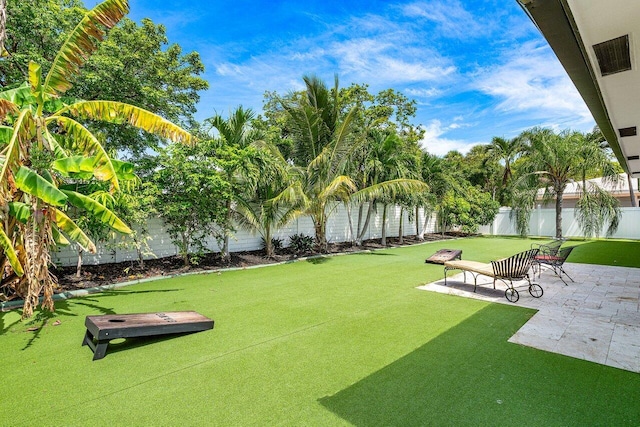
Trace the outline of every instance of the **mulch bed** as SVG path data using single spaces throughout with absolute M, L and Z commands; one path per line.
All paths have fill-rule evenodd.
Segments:
M 266 264 L 271 264 L 295 259 L 301 257 L 321 254 L 320 252 L 297 254 L 289 253 L 285 247 L 273 258 L 266 258 L 263 250 L 232 253 L 230 262 L 224 262 L 221 258 L 219 253 L 209 253 L 199 260 L 198 264 L 185 267 L 182 258 L 175 256 L 155 259 L 145 260 L 142 268 L 134 261 L 93 265 L 83 265 L 81 277 L 76 277 L 76 266 L 54 268 L 50 271 L 58 278 L 59 285 L 58 292 L 89 288 L 139 279 L 190 272 L 213 270 L 223 268 L 236 267 L 240 268 Z M 373 239 L 364 242 L 362 246 L 353 246 L 349 243 L 335 243 L 329 244 L 328 250 L 322 254 L 345 253 L 384 248 L 380 243 L 380 239 Z M 439 234 L 426 234 L 424 240 L 420 240 L 414 236 L 405 236 L 401 245 L 398 238 L 387 238 L 387 247 L 410 245 L 431 241 L 455 238 L 466 236 L 459 233 L 446 233 L 445 235 Z

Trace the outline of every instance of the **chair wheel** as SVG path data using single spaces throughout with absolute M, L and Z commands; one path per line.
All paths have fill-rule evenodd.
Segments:
M 507 288 L 505 291 L 505 296 L 507 300 L 514 303 L 518 301 L 519 297 L 519 294 L 517 290 L 513 288 Z
M 535 298 L 540 298 L 543 294 L 543 290 L 541 286 L 537 284 L 533 284 L 529 286 L 528 290 L 531 295 Z

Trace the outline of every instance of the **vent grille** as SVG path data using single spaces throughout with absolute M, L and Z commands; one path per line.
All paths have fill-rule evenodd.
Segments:
M 640 160 L 640 156 L 639 155 L 635 155 L 633 156 L 629 156 L 628 155 L 627 160 Z
M 637 129 L 634 125 L 634 127 L 630 127 L 618 129 L 620 136 L 621 137 L 637 136 Z
M 599 65 L 602 76 L 605 76 L 629 70 L 631 70 L 631 62 L 629 50 L 629 35 L 625 35 L 620 37 L 597 44 L 593 46 L 594 51 Z

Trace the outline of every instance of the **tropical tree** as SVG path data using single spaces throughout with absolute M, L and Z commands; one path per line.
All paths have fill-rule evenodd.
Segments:
M 543 199 L 545 203 L 555 201 L 556 238 L 562 238 L 562 211 L 564 191 L 569 183 L 577 179 L 581 181 L 588 171 L 599 169 L 604 176 L 613 179 L 617 174 L 614 168 L 607 166 L 611 162 L 600 145 L 593 141 L 589 141 L 579 132 L 564 131 L 557 134 L 549 129 L 534 128 L 521 135 L 526 144 L 526 153 L 519 166 L 522 176 L 518 179 L 514 210 L 518 228 L 521 234 L 526 234 L 531 209 L 534 205 L 538 189 L 544 189 Z M 595 198 L 589 196 L 585 178 L 582 189 L 582 195 L 587 198 L 577 205 L 584 208 L 581 221 L 586 231 L 593 231 L 594 222 L 587 218 L 613 211 L 594 209 Z M 617 215 L 606 215 L 601 221 L 609 220 L 610 232 L 615 231 Z
M 217 114 L 205 121 L 218 132 L 219 138 L 212 147 L 211 154 L 217 158 L 217 165 L 222 171 L 230 186 L 230 190 L 226 199 L 226 216 L 221 223 L 224 230 L 224 238 L 222 250 L 222 257 L 227 263 L 230 259 L 229 240 L 233 232 L 233 225 L 232 220 L 234 209 L 234 201 L 246 194 L 252 194 L 255 184 L 260 174 L 260 169 L 256 166 L 257 156 L 256 143 L 262 139 L 259 131 L 252 128 L 251 123 L 255 116 L 253 110 L 238 106 L 227 119 Z
M 292 138 L 294 142 L 297 162 L 305 161 L 309 162 L 299 169 L 303 191 L 308 201 L 305 211 L 311 218 L 314 224 L 316 243 L 321 249 L 326 249 L 326 226 L 329 215 L 338 205 L 337 201 L 353 200 L 357 202 L 374 199 L 383 195 L 390 196 L 400 192 L 420 191 L 426 188 L 425 184 L 417 180 L 397 179 L 378 183 L 359 189 L 353 178 L 346 174 L 349 161 L 355 151 L 362 147 L 366 140 L 352 137 L 353 121 L 357 110 L 353 108 L 342 114 L 337 77 L 332 91 L 317 77 L 304 76 L 306 88 L 305 95 L 294 102 L 282 101 L 283 108 L 290 115 L 291 121 Z
M 178 248 L 185 266 L 195 263 L 207 252 L 208 239 L 213 236 L 220 245 L 226 234 L 223 225 L 227 215 L 227 206 L 225 201 L 231 197 L 230 185 L 218 168 L 218 163 L 206 146 L 207 142 L 203 142 L 194 147 L 185 146 L 181 144 L 173 144 L 161 151 L 159 157 L 146 168 L 151 169 L 150 179 L 156 185 L 155 198 L 155 208 L 164 222 L 173 241 Z
M 9 125 L 0 127 L 0 165 L 0 245 L 3 251 L 0 263 L 6 272 L 2 283 L 12 287 L 24 298 L 23 317 L 30 316 L 38 302 L 38 296 L 44 291 L 43 308 L 53 310 L 53 291 L 56 279 L 49 273 L 50 250 L 56 243 L 63 244 L 71 240 L 77 242 L 90 252 L 95 252 L 95 245 L 89 238 L 64 212 L 70 204 L 82 209 L 120 232 L 129 233 L 131 229 L 111 211 L 97 201 L 75 191 L 65 189 L 63 176 L 90 173 L 99 181 L 109 182 L 111 191 L 118 191 L 123 163 L 111 159 L 96 137 L 78 120 L 101 120 L 122 124 L 126 123 L 177 141 L 187 143 L 191 141 L 190 134 L 167 120 L 140 108 L 114 101 L 75 101 L 61 98 L 72 86 L 72 80 L 78 73 L 80 67 L 104 37 L 107 30 L 115 25 L 128 11 L 128 3 L 123 0 L 106 0 L 87 13 L 65 40 L 44 79 L 40 65 L 33 62 L 29 63 L 28 83 L 0 93 L 0 118 Z
M 266 257 L 270 258 L 274 256 L 273 235 L 274 231 L 282 227 L 301 214 L 307 201 L 301 187 L 300 182 L 296 169 L 286 162 L 276 147 L 265 143 L 258 158 L 260 174 L 256 181 L 253 190 L 248 194 L 237 195 L 234 218 L 241 226 L 259 234 L 264 241 Z

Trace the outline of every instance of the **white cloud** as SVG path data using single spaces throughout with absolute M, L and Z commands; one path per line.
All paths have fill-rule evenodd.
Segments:
M 403 91 L 407 94 L 411 96 L 429 98 L 438 96 L 442 91 L 434 87 L 429 88 L 408 88 Z
M 497 110 L 508 113 L 526 112 L 543 120 L 549 120 L 566 121 L 567 117 L 572 117 L 576 122 L 581 123 L 591 122 L 592 118 L 582 99 L 563 69 L 548 47 L 537 42 L 529 42 L 518 46 L 516 50 L 506 56 L 506 60 L 503 64 L 483 70 L 477 75 L 473 85 L 482 92 L 498 99 Z
M 477 143 L 471 143 L 467 141 L 452 139 L 443 137 L 447 132 L 461 127 L 465 127 L 465 125 L 460 123 L 453 123 L 447 126 L 443 126 L 440 120 L 432 120 L 429 124 L 422 127 L 425 131 L 424 137 L 419 144 L 431 154 L 441 156 L 446 154 L 453 149 L 465 154 Z
M 462 38 L 478 37 L 486 34 L 485 27 L 482 26 L 472 14 L 465 10 L 458 0 L 453 1 L 440 1 L 418 2 L 409 4 L 402 7 L 403 13 L 409 17 L 423 19 L 431 22 L 435 24 L 441 37 Z

